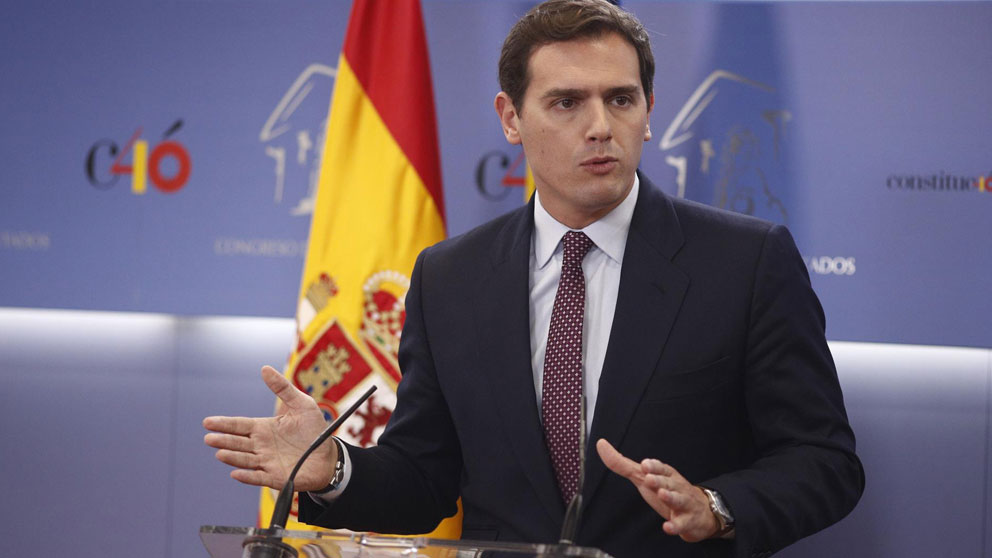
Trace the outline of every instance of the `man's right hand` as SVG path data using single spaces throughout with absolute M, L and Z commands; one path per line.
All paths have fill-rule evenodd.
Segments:
M 243 483 L 281 489 L 300 456 L 327 426 L 322 413 L 314 400 L 291 384 L 284 376 L 270 366 L 264 366 L 261 371 L 264 382 L 279 399 L 276 416 L 260 418 L 211 416 L 203 419 L 203 426 L 212 432 L 205 435 L 204 440 L 207 445 L 218 449 L 216 456 L 219 461 L 235 467 L 229 476 Z M 300 491 L 313 491 L 325 488 L 331 482 L 337 457 L 336 444 L 329 440 L 313 453 L 299 472 L 295 480 L 295 490 Z

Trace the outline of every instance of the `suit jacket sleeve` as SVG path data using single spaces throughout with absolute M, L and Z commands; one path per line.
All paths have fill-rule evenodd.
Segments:
M 736 555 L 743 557 L 767 555 L 842 518 L 854 507 L 864 488 L 864 472 L 855 452 L 855 438 L 848 422 L 837 375 L 824 335 L 825 322 L 821 306 L 812 289 L 806 269 L 790 234 L 783 226 L 769 229 L 755 271 L 745 355 L 745 400 L 756 456 L 749 467 L 707 480 L 702 485 L 718 490 L 732 509 L 737 524 Z
M 301 521 L 322 527 L 407 534 L 430 532 L 443 518 L 455 514 L 461 470 L 460 447 L 444 396 L 439 386 L 425 327 L 421 290 L 429 248 L 418 256 L 411 279 L 411 285 L 406 298 L 406 318 L 399 350 L 399 363 L 404 376 L 397 389 L 397 406 L 377 446 L 372 448 L 348 447 L 353 468 L 348 487 L 332 505 L 325 508 L 305 497 L 299 499 Z

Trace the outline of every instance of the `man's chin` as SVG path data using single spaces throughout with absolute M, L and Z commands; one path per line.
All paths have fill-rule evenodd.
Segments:
M 596 184 L 581 193 L 586 194 L 575 201 L 579 202 L 576 205 L 582 208 L 583 212 L 589 215 L 595 215 L 597 219 L 610 211 L 623 202 L 626 197 L 629 193 L 630 187 L 625 186 L 618 182 L 614 181 L 607 187 L 601 184 Z

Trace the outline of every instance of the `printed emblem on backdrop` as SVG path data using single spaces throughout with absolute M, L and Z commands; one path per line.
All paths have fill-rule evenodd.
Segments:
M 314 63 L 305 68 L 285 93 L 267 119 L 259 135 L 259 140 L 264 146 L 265 155 L 272 159 L 274 175 L 274 186 L 273 201 L 277 206 L 287 202 L 290 214 L 296 216 L 312 215 L 325 134 L 328 109 L 328 101 L 331 97 L 336 69 L 319 63 Z
M 522 188 L 526 186 L 526 158 L 522 148 L 517 148 L 518 152 L 513 154 L 498 150 L 489 151 L 482 156 L 476 165 L 475 178 L 476 188 L 480 196 L 487 201 L 500 201 L 506 198 L 512 188 Z
M 192 169 L 192 160 L 184 144 L 172 138 L 184 125 L 183 119 L 178 119 L 162 132 L 161 141 L 151 145 L 144 135 L 141 125 L 123 145 L 114 140 L 104 139 L 96 141 L 87 152 L 85 163 L 85 175 L 95 189 L 108 190 L 114 187 L 121 176 L 130 175 L 131 179 L 130 191 L 135 195 L 146 194 L 148 182 L 163 193 L 175 193 L 187 185 Z
M 785 186 L 775 179 L 784 171 L 782 152 L 792 114 L 789 110 L 767 105 L 774 99 L 769 95 L 775 91 L 772 86 L 723 70 L 716 70 L 706 77 L 685 102 L 668 126 L 659 144 L 659 149 L 666 154 L 665 162 L 674 168 L 679 197 L 687 197 L 716 206 L 782 223 L 788 223 L 788 212 L 779 190 Z

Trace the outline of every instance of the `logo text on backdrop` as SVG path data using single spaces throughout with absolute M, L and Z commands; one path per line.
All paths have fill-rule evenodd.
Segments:
M 115 140 L 102 139 L 95 142 L 88 151 L 85 162 L 85 172 L 88 180 L 95 189 L 108 190 L 114 187 L 122 175 L 131 175 L 131 193 L 138 195 L 146 194 L 149 180 L 155 188 L 164 193 L 175 193 L 187 185 L 192 169 L 192 162 L 189 153 L 183 144 L 170 138 L 182 128 L 184 123 L 181 118 L 175 121 L 162 133 L 162 141 L 150 146 L 148 140 L 143 138 L 143 128 L 139 126 L 122 148 Z

